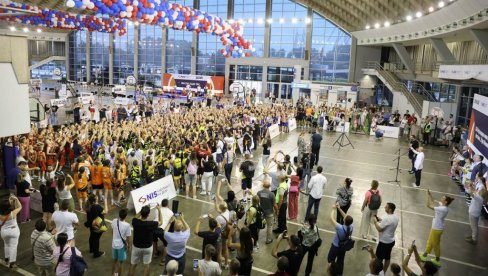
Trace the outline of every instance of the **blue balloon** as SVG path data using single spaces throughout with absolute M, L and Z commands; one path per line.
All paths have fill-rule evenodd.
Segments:
M 83 3 L 80 1 L 75 1 L 75 7 L 79 9 L 83 6 Z

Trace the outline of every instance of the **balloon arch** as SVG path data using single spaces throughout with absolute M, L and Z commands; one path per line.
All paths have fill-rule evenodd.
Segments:
M 127 34 L 126 21 L 136 22 L 170 28 L 178 30 L 212 34 L 218 37 L 225 49 L 219 50 L 224 56 L 238 58 L 252 55 L 255 50 L 249 41 L 245 40 L 243 36 L 243 26 L 237 21 L 228 21 L 217 16 L 199 10 L 162 0 L 66 0 L 66 7 L 94 11 L 96 16 L 73 14 L 49 9 L 45 9 L 14 2 L 6 1 L 0 1 L 0 11 L 7 13 L 13 11 L 2 9 L 2 5 L 35 13 L 1 17 L 0 20 L 4 20 L 31 25 L 64 29 L 77 30 L 85 29 L 89 31 L 95 31 L 113 33 L 120 35 Z

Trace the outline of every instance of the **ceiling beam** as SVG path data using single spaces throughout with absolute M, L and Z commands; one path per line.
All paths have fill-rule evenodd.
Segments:
M 370 0 L 361 0 L 361 2 L 367 4 L 370 8 L 370 9 L 374 10 L 375 14 L 370 15 L 370 18 L 377 21 L 380 20 L 383 22 L 384 22 L 386 18 L 387 20 L 384 10 L 381 10 L 378 5 L 377 5 Z
M 343 20 L 348 22 L 352 21 L 355 22 L 350 25 L 354 26 L 356 26 L 361 23 L 360 22 L 360 18 L 354 16 L 340 5 L 339 5 L 334 2 L 328 1 L 324 1 L 326 2 L 323 2 L 322 6 L 327 7 L 333 12 L 335 13 L 339 13 L 338 17 L 344 18 Z

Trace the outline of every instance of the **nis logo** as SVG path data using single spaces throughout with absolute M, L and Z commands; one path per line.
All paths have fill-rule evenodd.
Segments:
M 139 203 L 144 204 L 149 201 L 153 199 L 157 198 L 161 191 L 159 190 L 155 191 L 154 191 L 146 195 L 140 197 L 138 200 Z

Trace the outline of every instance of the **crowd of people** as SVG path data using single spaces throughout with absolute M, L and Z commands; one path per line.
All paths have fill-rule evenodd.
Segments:
M 85 268 L 82 254 L 90 253 L 96 260 L 106 254 L 99 249 L 103 233 L 112 230 L 112 275 L 125 275 L 124 264 L 130 258 L 129 275 L 135 275 L 138 265 L 142 263 L 144 276 L 149 274 L 153 256 L 159 257 L 165 275 L 179 275 L 184 273 L 187 260 L 186 245 L 192 233 L 202 238 L 201 259 L 194 260 L 193 267 L 201 275 L 221 275 L 225 269 L 229 275 L 251 275 L 255 252 L 260 248 L 259 231 L 266 231 L 265 245 L 272 245 L 271 255 L 276 258 L 277 275 L 298 275 L 303 259 L 307 253 L 305 275 L 311 275 L 315 256 L 323 243 L 317 224 L 321 200 L 328 182 L 323 166 L 318 165 L 322 136 L 316 128 L 337 120 L 360 120 L 354 125 L 362 127 L 368 124 L 359 117 L 335 107 L 320 107 L 316 109 L 305 100 L 300 100 L 296 107 L 277 104 L 248 106 L 184 108 L 163 113 L 129 112 L 126 117 L 103 118 L 98 124 L 91 121 L 54 128 L 38 129 L 34 127 L 28 135 L 17 137 L 18 153 L 16 167 L 8 174 L 6 186 L 12 194 L 0 203 L 1 234 L 5 248 L 5 261 L 11 268 L 16 269 L 17 246 L 20 233 L 18 224 L 30 221 L 30 197 L 32 193 L 41 192 L 43 218 L 36 221 L 31 240 L 34 261 L 41 275 L 70 275 Z M 441 265 L 441 238 L 452 197 L 442 196 L 437 203 L 428 190 L 426 204 L 434 212 L 432 226 L 424 252 L 420 255 L 414 243 L 402 264 L 390 263 L 399 218 L 395 215 L 396 205 L 383 198 L 378 181 L 373 179 L 361 205 L 362 216 L 358 232 L 364 240 L 378 241 L 375 251 L 372 246 L 365 247 L 371 257 L 368 275 L 383 275 L 391 268 L 392 273 L 399 275 L 401 267 L 410 275 L 416 275 L 409 267 L 409 258 L 413 253 L 424 275 L 434 275 Z M 168 199 L 155 206 L 156 218 L 151 218 L 151 208 L 146 204 L 129 223 L 126 205 L 128 192 L 166 176 L 172 176 L 176 191 L 188 199 L 197 198 L 197 192 L 205 200 L 213 201 L 215 210 L 198 218 L 193 227 L 185 219 L 185 215 L 169 208 Z M 329 220 L 335 231 L 327 256 L 327 275 L 343 275 L 345 256 L 355 243 L 352 237 L 356 221 L 347 212 L 353 204 L 353 179 L 347 177 L 336 191 L 337 198 L 330 210 Z M 454 179 L 465 179 L 464 186 L 471 197 L 470 222 L 477 229 L 479 201 L 486 203 L 487 193 L 482 173 L 488 171 L 481 165 L 482 157 L 477 155 L 470 172 L 476 175 L 475 181 L 465 175 L 464 164 L 451 167 Z M 266 129 L 273 124 L 279 124 L 285 133 L 289 117 L 295 117 L 299 126 L 298 155 L 293 158 L 279 150 L 271 155 L 272 142 Z M 299 194 L 309 196 L 301 227 L 294 233 L 288 233 L 287 220 L 297 220 Z M 413 169 L 418 187 L 423 163 L 422 147 L 412 141 L 410 148 Z M 80 222 L 89 230 L 89 252 L 81 252 L 76 246 L 76 230 Z M 258 183 L 255 178 L 258 164 L 250 158 L 257 148 L 262 154 L 263 179 Z M 239 169 L 242 200 L 238 199 L 232 187 L 234 169 Z M 112 207 L 118 208 L 118 217 L 109 224 L 105 217 Z M 374 125 L 381 116 L 372 110 L 365 110 L 365 118 L 372 112 Z M 477 232 L 474 228 L 469 242 L 476 244 Z M 377 217 L 380 207 L 384 205 L 385 217 Z M 436 258 L 427 259 L 432 249 Z M 285 240 L 287 244 L 286 250 L 281 245 Z M 222 190 L 227 190 L 226 197 L 222 196 Z

